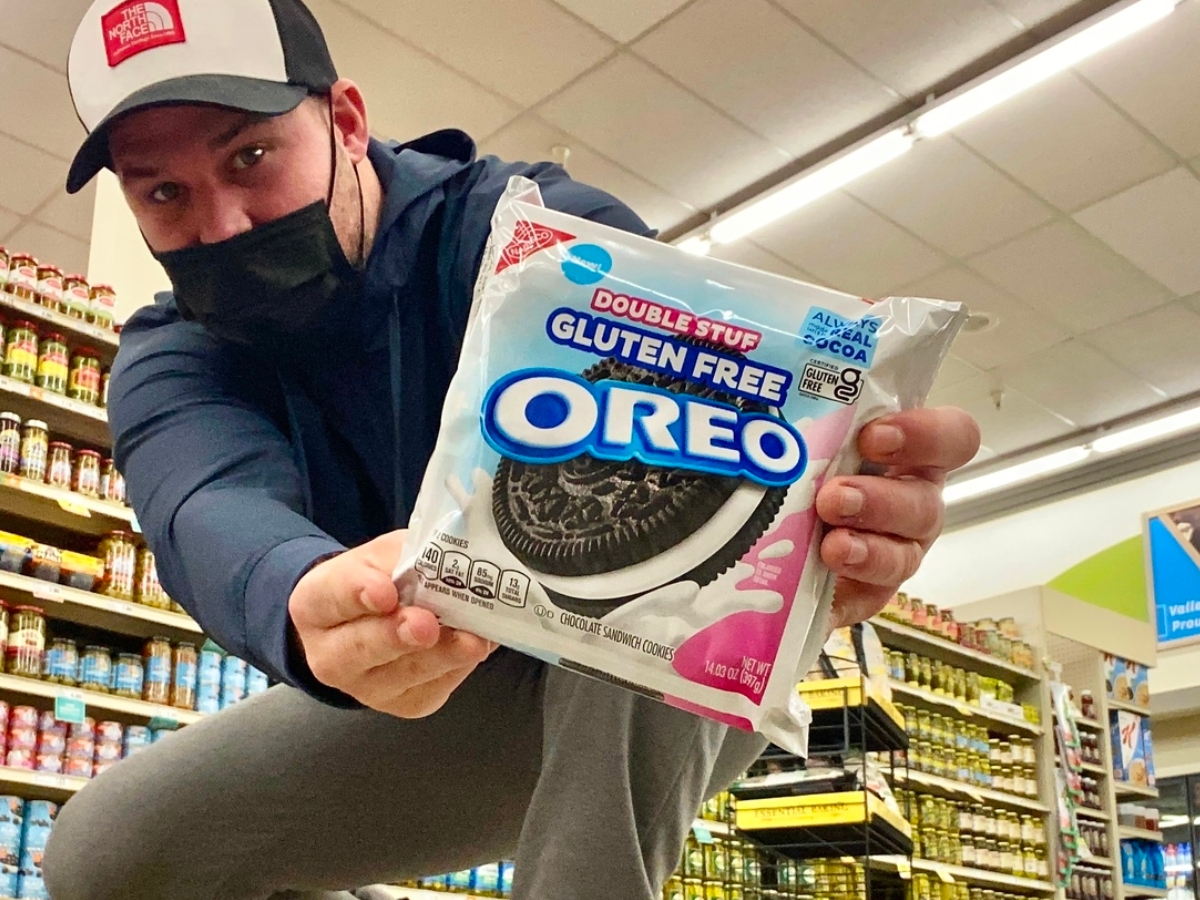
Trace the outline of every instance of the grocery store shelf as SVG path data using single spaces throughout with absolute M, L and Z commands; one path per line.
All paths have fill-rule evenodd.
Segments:
M 1039 677 L 1033 671 L 987 654 L 961 646 L 946 639 L 933 636 L 911 626 L 876 616 L 869 621 L 879 633 L 880 639 L 885 645 L 899 649 L 935 656 L 939 659 L 994 677 L 1013 676 L 1034 681 Z
M 770 846 L 783 855 L 795 859 L 806 859 L 833 856 L 861 857 L 873 852 L 908 854 L 912 851 L 911 826 L 901 815 L 873 792 L 860 790 L 790 796 L 769 797 L 745 800 L 739 796 L 736 811 L 736 826 L 739 831 L 749 833 L 757 842 Z
M 88 783 L 87 778 L 51 774 L 10 767 L 0 766 L 0 793 L 9 794 L 16 794 L 27 799 L 48 800 L 56 802 L 62 802 L 69 798 Z
M 446 900 L 451 897 L 455 900 L 484 900 L 484 897 L 468 894 L 464 894 L 456 892 L 436 891 L 420 888 L 408 888 L 387 886 L 382 889 L 390 893 L 394 900 Z
M 1114 860 L 1108 858 L 1096 856 L 1093 856 L 1081 859 L 1079 865 L 1106 870 L 1112 869 L 1116 864 Z
M 1133 797 L 1152 799 L 1156 799 L 1160 796 L 1157 788 L 1140 785 L 1136 785 L 1129 782 L 1119 780 L 1114 778 L 1113 785 L 1115 793 L 1118 798 Z
M 6 291 L 0 291 L 0 307 L 17 312 L 20 316 L 34 322 L 44 324 L 54 331 L 64 335 L 73 349 L 80 344 L 88 346 L 100 353 L 106 362 L 111 362 L 119 345 L 119 338 L 115 332 L 88 324 L 82 320 L 70 317 L 31 302 L 20 299 Z
M 881 695 L 871 680 L 859 676 L 803 682 L 797 688 L 813 715 L 809 730 L 809 752 L 814 755 L 845 753 L 852 746 L 862 746 L 871 751 L 903 750 L 908 747 L 904 718 L 891 700 Z
M 1077 716 L 1074 721 L 1078 727 L 1090 730 L 1099 731 L 1104 731 L 1105 727 L 1102 723 L 1096 720 Z
M 134 521 L 134 512 L 129 508 L 105 501 L 93 499 L 73 492 L 13 475 L 0 475 L 0 508 L 7 514 L 54 525 L 79 533 L 101 536 L 116 529 L 130 530 Z
M 1140 715 L 1147 716 L 1151 714 L 1150 708 L 1140 706 L 1133 703 L 1117 700 L 1109 697 L 1106 702 L 1111 709 L 1122 710 Z
M 0 597 L 7 599 L 19 598 L 20 603 L 38 606 L 53 618 L 138 637 L 166 636 L 175 640 L 195 640 L 202 632 L 201 626 L 188 616 L 47 582 L 36 578 L 0 571 Z
M 911 859 L 911 872 L 925 872 L 936 875 L 942 880 L 950 882 L 959 881 L 977 885 L 1027 891 L 1042 894 L 1052 894 L 1055 890 L 1054 885 L 1044 881 L 1017 877 L 989 871 L 928 861 L 919 859 Z M 904 873 L 905 869 L 909 864 L 908 860 L 892 856 L 877 856 L 866 861 L 871 868 L 884 871 Z
M 45 421 L 54 439 L 63 438 L 75 439 L 97 447 L 111 446 L 111 438 L 105 410 L 95 406 L 84 404 L 61 395 L 0 375 L 0 407 L 17 414 L 24 420 L 32 418 Z
M 1167 888 L 1135 885 L 1127 883 L 1122 884 L 1124 896 L 1129 897 L 1160 898 L 1164 898 L 1168 896 L 1168 892 Z
M 1037 735 L 1042 734 L 1042 728 L 1025 720 L 1020 720 L 988 711 L 935 693 L 921 688 L 916 688 L 903 682 L 892 679 L 891 684 L 893 692 L 899 698 L 940 709 L 952 709 L 965 718 L 974 718 L 1030 734 Z
M 895 773 L 895 783 L 914 785 L 937 795 L 953 799 L 993 803 L 1014 809 L 1045 813 L 1049 811 L 1047 806 L 1037 800 L 994 790 L 965 784 L 943 777 L 910 770 L 906 772 L 898 769 Z
M 1148 830 L 1131 826 L 1119 825 L 1118 830 L 1119 836 L 1123 839 L 1130 839 L 1143 840 L 1161 843 L 1163 842 L 1163 835 L 1161 831 Z
M 1100 765 L 1084 762 L 1080 767 L 1082 771 L 1098 775 L 1103 777 L 1107 777 L 1110 771 Z
M 1106 822 L 1110 820 L 1110 816 L 1102 811 L 1094 810 L 1084 807 L 1077 807 L 1076 812 L 1077 816 L 1087 819 Z
M 56 684 L 10 675 L 0 675 L 0 696 L 11 695 L 26 697 L 37 697 L 53 700 L 59 697 L 71 697 L 83 701 L 91 717 L 111 717 L 118 720 L 143 724 L 153 719 L 185 725 L 198 721 L 202 716 L 198 713 L 143 701 L 126 699 L 93 691 L 69 689 Z
M 721 835 L 729 835 L 732 831 L 731 826 L 724 822 L 699 819 L 696 819 L 692 827 L 707 830 L 710 834 Z

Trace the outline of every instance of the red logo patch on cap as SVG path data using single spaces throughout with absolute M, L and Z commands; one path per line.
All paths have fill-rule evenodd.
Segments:
M 516 224 L 512 239 L 503 252 L 497 266 L 496 273 L 497 274 L 542 250 L 554 245 L 575 240 L 575 236 L 550 227 L 523 221 Z
M 115 67 L 132 56 L 157 47 L 184 42 L 186 38 L 177 0 L 127 0 L 102 17 L 101 22 L 109 67 Z

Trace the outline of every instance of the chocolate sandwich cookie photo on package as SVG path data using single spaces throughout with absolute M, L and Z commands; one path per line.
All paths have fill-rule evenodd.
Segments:
M 544 208 L 535 183 L 515 177 L 495 212 L 458 367 L 446 399 L 437 445 L 423 480 L 396 579 L 408 601 L 434 611 L 445 624 L 766 737 L 793 752 L 804 753 L 810 715 L 795 689 L 826 641 L 835 579 L 820 560 L 816 493 L 827 478 L 860 470 L 856 434 L 872 418 L 921 405 L 967 312 L 958 304 L 908 297 L 869 301 L 716 260 Z

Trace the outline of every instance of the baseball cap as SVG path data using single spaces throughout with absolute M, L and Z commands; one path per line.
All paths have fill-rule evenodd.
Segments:
M 265 115 L 278 115 L 294 110 L 309 93 L 324 93 L 339 79 L 319 24 L 301 0 L 96 0 L 84 17 L 73 40 L 68 63 L 69 84 L 76 112 L 89 134 L 73 160 L 66 187 L 70 194 L 82 189 L 101 168 L 111 167 L 107 130 L 116 119 L 135 110 L 174 104 L 211 104 Z

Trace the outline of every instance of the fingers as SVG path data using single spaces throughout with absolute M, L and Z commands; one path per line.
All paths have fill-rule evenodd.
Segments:
M 885 588 L 894 594 L 896 587 L 915 575 L 925 551 L 917 541 L 835 528 L 824 539 L 821 546 L 822 561 L 837 575 L 854 581 Z
M 347 690 L 376 668 L 393 662 L 403 656 L 432 648 L 438 643 L 441 629 L 434 615 L 427 610 L 404 609 L 383 617 L 365 617 L 314 633 L 310 637 L 306 653 L 313 675 L 322 682 Z
M 295 587 L 289 603 L 289 611 L 296 626 L 302 632 L 311 629 L 327 629 L 365 617 L 377 617 L 392 614 L 399 605 L 399 598 L 389 574 L 350 552 L 322 563 L 308 572 Z
M 427 715 L 441 706 L 449 695 L 494 649 L 493 644 L 468 633 L 444 628 L 437 644 L 429 649 L 405 655 L 366 673 L 350 688 L 354 696 L 373 708 L 410 718 Z
M 869 584 L 846 578 L 839 578 L 836 584 L 834 601 L 830 626 L 831 629 L 848 626 L 864 621 L 879 613 L 896 592 L 894 587 Z
M 386 699 L 373 708 L 400 718 L 409 719 L 421 718 L 431 715 L 442 707 L 453 693 L 474 670 L 476 666 L 472 665 L 454 670 L 421 685 L 399 696 Z
M 816 503 L 818 514 L 829 525 L 869 532 L 876 532 L 925 543 L 932 541 L 941 532 L 944 510 L 940 487 L 922 478 L 908 477 L 900 478 L 851 476 L 832 479 L 818 493 Z
M 952 408 L 914 409 L 887 416 L 870 423 L 862 429 L 858 440 L 859 452 L 867 461 L 905 469 L 927 469 L 943 473 L 962 467 L 972 460 L 980 447 L 980 433 L 978 425 L 966 412 Z

